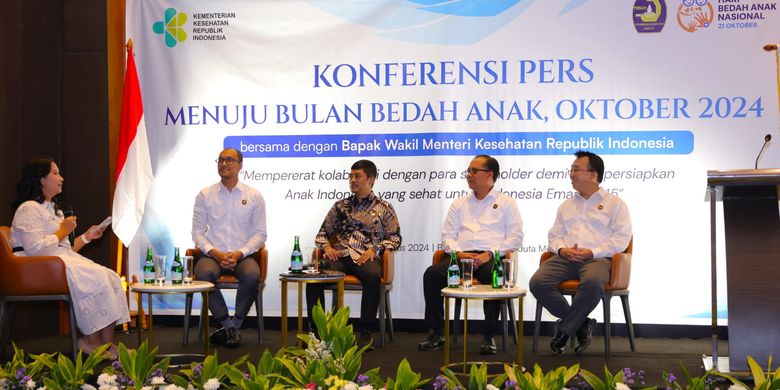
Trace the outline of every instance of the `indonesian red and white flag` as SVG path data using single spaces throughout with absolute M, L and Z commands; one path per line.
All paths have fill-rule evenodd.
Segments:
M 112 229 L 118 237 L 125 245 L 129 245 L 138 230 L 142 221 L 146 199 L 152 186 L 153 178 L 140 87 L 131 42 L 127 50 L 127 62 L 124 86 L 117 157 L 117 172 L 112 214 Z

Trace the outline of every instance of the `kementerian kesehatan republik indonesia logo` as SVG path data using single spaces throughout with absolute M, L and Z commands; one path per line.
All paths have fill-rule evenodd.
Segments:
M 185 41 L 187 38 L 187 34 L 183 27 L 187 20 L 187 15 L 184 13 L 180 13 L 174 8 L 167 8 L 164 13 L 164 21 L 157 21 L 153 24 L 152 28 L 155 33 L 164 35 L 165 39 L 165 43 L 167 47 L 171 48 L 175 47 L 177 43 Z

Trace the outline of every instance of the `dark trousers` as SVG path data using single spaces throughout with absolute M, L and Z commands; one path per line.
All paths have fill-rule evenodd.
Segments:
M 239 281 L 239 286 L 236 293 L 235 314 L 235 326 L 238 327 L 247 315 L 258 294 L 260 275 L 260 269 L 257 261 L 251 255 L 239 260 L 234 270 L 222 268 L 216 260 L 207 256 L 202 256 L 197 260 L 194 271 L 195 280 L 206 281 L 216 284 L 219 277 L 223 274 L 234 274 Z M 229 319 L 229 312 L 223 296 L 219 288 L 216 288 L 209 293 L 209 308 L 215 320 L 225 326 L 225 322 Z
M 343 257 L 336 261 L 331 261 L 327 262 L 330 269 L 343 272 L 348 275 L 355 275 L 360 281 L 363 288 L 361 302 L 360 319 L 358 330 L 365 330 L 370 331 L 376 321 L 377 313 L 379 305 L 380 287 L 382 272 L 382 268 L 380 260 L 369 261 L 360 265 L 355 264 L 350 257 Z M 324 290 L 326 285 L 319 283 L 306 283 L 306 293 L 307 309 L 310 317 L 312 312 L 318 301 L 326 308 L 324 297 Z M 312 323 L 311 316 L 308 322 Z
M 598 304 L 604 291 L 604 287 L 610 280 L 611 261 L 607 258 L 601 258 L 593 259 L 582 262 L 573 262 L 557 255 L 542 263 L 530 280 L 529 289 L 540 304 L 549 311 L 552 315 L 561 319 L 561 331 L 572 337 L 576 336 L 577 329 L 584 323 L 588 316 Z M 579 288 L 570 305 L 558 288 L 561 281 L 579 279 Z
M 425 272 L 423 277 L 425 304 L 425 326 L 438 335 L 443 335 L 444 312 L 443 305 L 443 298 L 441 295 L 441 289 L 447 286 L 447 269 L 449 266 L 449 261 L 440 261 L 436 264 L 428 267 Z M 486 321 L 483 335 L 487 337 L 495 334 L 498 318 L 500 311 L 500 301 L 492 300 L 486 300 L 482 302 Z M 474 277 L 482 284 L 490 285 L 492 281 L 492 263 L 485 263 L 474 270 Z

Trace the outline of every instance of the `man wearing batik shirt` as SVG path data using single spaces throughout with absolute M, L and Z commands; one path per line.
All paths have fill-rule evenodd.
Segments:
M 381 257 L 382 251 L 398 249 L 401 243 L 400 227 L 396 213 L 391 205 L 374 194 L 372 188 L 377 176 L 377 169 L 374 163 L 368 160 L 360 160 L 352 165 L 349 184 L 352 196 L 336 202 L 325 217 L 315 241 L 322 254 L 321 264 L 325 261 L 325 266 L 357 277 L 361 282 L 363 289 L 359 324 L 360 338 L 365 341 L 371 339 L 371 330 L 375 322 L 379 304 L 380 284 L 382 274 Z M 324 285 L 317 283 L 307 283 L 306 290 L 308 311 L 310 315 L 318 300 L 324 305 Z

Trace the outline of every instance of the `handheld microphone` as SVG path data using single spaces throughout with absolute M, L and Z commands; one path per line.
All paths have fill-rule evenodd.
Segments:
M 772 137 L 771 134 L 766 134 L 764 138 L 764 142 L 759 152 L 755 162 L 755 169 L 758 169 L 758 162 L 762 154 Z
M 63 210 L 63 214 L 65 218 L 75 215 L 73 209 L 71 205 L 65 205 L 62 210 Z M 71 246 L 74 242 L 75 240 L 75 232 L 70 232 L 68 236 Z
M 768 51 L 774 51 L 778 50 L 778 44 L 767 44 L 763 46 L 763 50 Z

